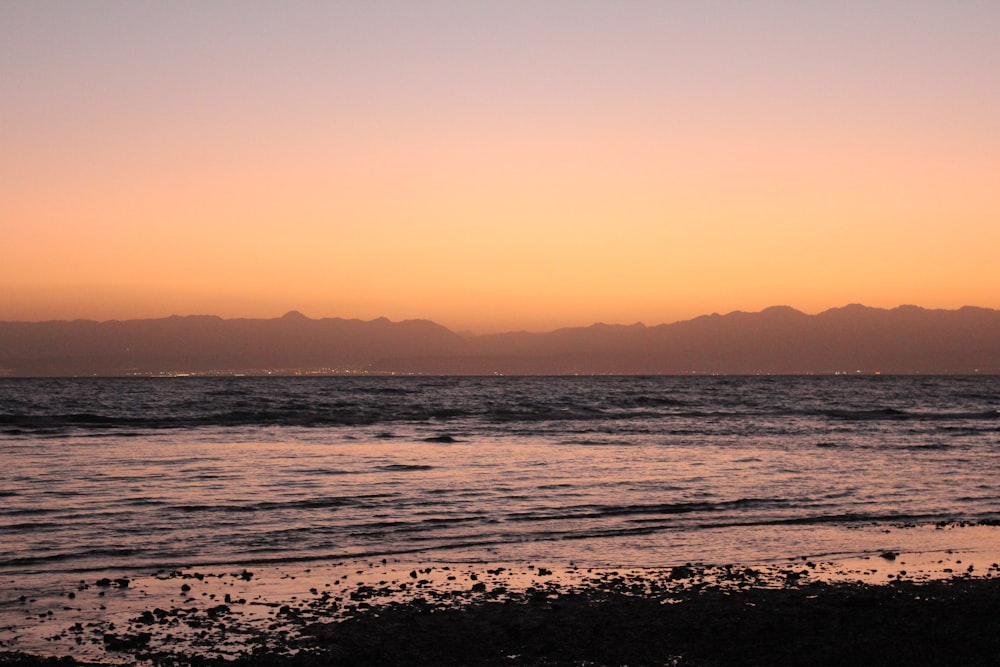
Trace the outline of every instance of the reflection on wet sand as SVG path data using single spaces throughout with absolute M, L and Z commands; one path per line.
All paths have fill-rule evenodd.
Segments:
M 128 664 L 141 659 L 160 661 L 257 660 L 252 664 L 275 664 L 292 655 L 301 663 L 344 650 L 343 641 L 357 642 L 361 636 L 377 636 L 400 623 L 396 637 L 426 615 L 459 614 L 454 623 L 481 623 L 498 627 L 540 613 L 576 615 L 585 624 L 593 606 L 638 614 L 647 624 L 655 621 L 648 615 L 663 605 L 705 614 L 710 600 L 719 614 L 731 614 L 734 599 L 753 606 L 760 595 L 781 615 L 783 606 L 824 598 L 824 604 L 877 607 L 885 603 L 917 605 L 928 594 L 980 598 L 1000 580 L 1000 554 L 993 552 L 897 552 L 888 550 L 832 560 L 797 557 L 756 566 L 681 564 L 660 568 L 610 569 L 547 564 L 423 563 L 391 559 L 245 569 L 161 571 L 152 576 L 84 579 L 47 594 L 4 602 L 0 650 L 20 650 L 40 656 L 68 655 L 81 660 Z M 544 664 L 562 664 L 565 649 L 554 645 Z M 375 662 L 393 661 L 375 648 L 364 649 Z M 627 617 L 609 614 L 608 624 L 628 624 Z M 338 658 L 352 665 L 359 655 L 343 654 Z M 535 639 L 540 641 L 546 631 L 539 625 Z M 609 648 L 592 648 L 606 658 Z M 672 623 L 679 623 L 675 611 L 668 612 Z M 473 659 L 459 650 L 452 657 Z M 685 664 L 678 653 L 674 664 Z

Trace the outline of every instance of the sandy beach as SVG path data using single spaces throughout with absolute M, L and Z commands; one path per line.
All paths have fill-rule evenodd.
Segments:
M 909 553 L 885 552 L 823 561 L 797 557 L 756 566 L 682 564 L 661 568 L 617 569 L 582 568 L 571 565 L 361 561 L 258 568 L 161 571 L 151 576 L 54 582 L 48 593 L 4 602 L 0 637 L 1 665 L 79 664 L 314 665 L 634 665 L 901 665 L 988 665 L 1000 654 L 1000 569 L 995 552 L 937 552 Z M 981 526 L 964 528 L 994 532 L 995 527 Z

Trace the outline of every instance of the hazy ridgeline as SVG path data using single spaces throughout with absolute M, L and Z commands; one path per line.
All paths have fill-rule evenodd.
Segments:
M 177 373 L 253 373 L 338 372 L 452 374 L 688 374 L 692 373 L 769 374 L 839 373 L 966 374 L 1000 372 L 1000 311 L 969 307 L 954 311 L 928 310 L 910 306 L 887 310 L 849 306 L 810 316 L 790 308 L 776 307 L 757 313 L 730 313 L 659 326 L 599 324 L 550 332 L 462 336 L 429 321 L 310 319 L 296 312 L 271 320 L 235 319 L 201 316 L 106 322 L 0 322 L 0 375 L 27 376 L 123 375 Z

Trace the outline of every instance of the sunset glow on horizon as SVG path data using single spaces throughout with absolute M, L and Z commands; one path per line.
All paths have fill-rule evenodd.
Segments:
M 660 324 L 705 314 L 788 305 L 812 313 L 844 305 L 1000 308 L 1000 4 L 983 2 L 762 3 L 555 2 L 134 2 L 76 3 L 11 0 L 0 10 L 0 320 L 119 319 L 205 313 L 229 317 L 276 317 L 294 308 L 311 317 L 431 319 L 457 331 L 539 330 L 603 322 Z

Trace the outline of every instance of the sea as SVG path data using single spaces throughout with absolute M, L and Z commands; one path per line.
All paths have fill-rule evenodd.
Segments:
M 0 577 L 9 584 L 29 575 L 151 572 L 168 568 L 220 567 L 404 557 L 421 561 L 530 562 L 619 567 L 649 567 L 682 562 L 758 562 L 798 555 L 835 557 L 878 550 L 962 547 L 960 533 L 941 527 L 1000 523 L 1000 376 L 867 376 L 511 377 L 228 377 L 0 379 Z

